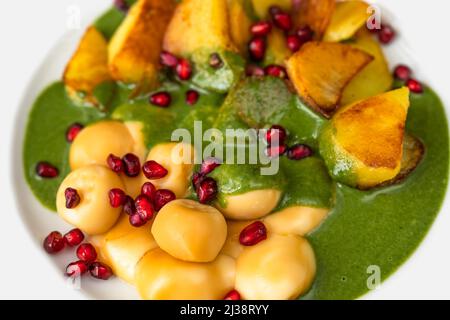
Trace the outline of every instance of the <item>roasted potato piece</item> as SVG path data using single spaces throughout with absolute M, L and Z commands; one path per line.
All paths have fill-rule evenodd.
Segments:
M 409 89 L 401 88 L 352 104 L 338 111 L 324 129 L 319 139 L 320 152 L 325 161 L 331 175 L 336 180 L 345 184 L 363 189 L 371 188 L 396 177 L 400 172 L 403 153 L 403 147 L 404 131 L 407 113 L 409 106 Z
M 286 40 L 285 36 L 281 30 L 275 29 L 267 36 L 267 48 L 265 57 L 264 62 L 265 65 L 275 64 L 280 65 L 285 65 L 285 61 L 292 55 L 292 51 L 287 47 Z
M 260 19 L 263 19 L 268 16 L 269 10 L 270 7 L 275 5 L 286 11 L 290 11 L 292 8 L 293 1 L 291 0 L 251 0 L 252 2 L 255 13 Z
M 141 91 L 146 91 L 154 87 L 157 83 L 157 71 L 164 33 L 174 11 L 176 4 L 174 0 L 139 0 L 131 9 L 126 18 L 114 35 L 109 44 L 109 67 L 112 77 L 116 80 L 126 83 L 130 83 L 137 84 Z
M 97 105 L 98 101 L 93 94 L 95 88 L 102 83 L 111 80 L 108 68 L 108 64 L 107 41 L 103 36 L 96 28 L 91 26 L 86 31 L 80 43 L 78 48 L 66 67 L 63 78 L 69 96 L 75 103 L 84 104 Z
M 289 76 L 301 98 L 311 107 L 328 117 L 334 113 L 338 106 L 343 91 L 347 85 L 355 76 L 359 72 L 369 63 L 373 60 L 372 56 L 365 52 L 345 44 L 336 43 L 314 42 L 308 42 L 295 54 L 287 61 L 287 69 Z
M 349 1 L 337 2 L 335 10 L 330 23 L 324 34 L 323 41 L 338 42 L 351 38 L 366 22 L 369 16 L 367 12 L 369 5 L 363 1 L 356 0 L 351 0 Z
M 329 25 L 331 20 L 334 13 L 336 2 L 335 0 L 302 0 L 295 15 L 294 20 L 296 26 L 303 26 L 307 25 L 314 31 L 316 39 L 320 40 Z
M 228 0 L 228 2 L 230 33 L 231 38 L 234 44 L 242 55 L 247 55 L 247 45 L 251 38 L 250 28 L 252 24 L 252 20 L 246 11 L 245 4 L 244 2 L 249 0 Z
M 340 104 L 344 106 L 354 102 L 380 94 L 387 91 L 392 87 L 393 79 L 392 75 L 382 49 L 379 43 L 364 26 L 356 35 L 354 42 L 349 43 L 351 46 L 364 51 L 373 56 L 374 60 L 367 65 L 364 69 L 353 78 L 344 90 Z

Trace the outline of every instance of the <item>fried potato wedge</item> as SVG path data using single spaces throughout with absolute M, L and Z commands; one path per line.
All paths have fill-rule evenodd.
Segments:
M 126 83 L 130 83 L 137 84 L 143 90 L 147 90 L 153 88 L 157 83 L 157 71 L 159 63 L 159 57 L 162 47 L 163 35 L 175 9 L 176 4 L 174 0 L 139 0 L 131 9 L 126 18 L 114 35 L 109 44 L 109 67 L 112 77 L 116 80 Z
M 377 41 L 364 26 L 356 35 L 354 42 L 350 43 L 351 46 L 364 51 L 373 56 L 374 60 L 367 65 L 364 69 L 353 78 L 344 90 L 340 104 L 345 106 L 354 102 L 380 94 L 387 91 L 392 87 L 393 79 L 392 75 L 382 49 L 378 41 Z
M 405 87 L 364 100 L 357 102 L 338 111 L 324 129 L 319 140 L 320 152 L 325 161 L 331 175 L 336 180 L 345 184 L 363 189 L 369 189 L 394 178 L 400 173 L 403 154 L 404 129 L 409 105 L 409 90 Z
M 245 56 L 247 53 L 247 45 L 251 38 L 250 28 L 252 24 L 252 20 L 246 10 L 244 2 L 249 0 L 228 0 L 228 8 L 229 12 L 228 17 L 229 17 L 230 33 L 231 38 L 234 44 L 238 49 L 241 55 Z
M 334 113 L 337 108 L 343 92 L 348 83 L 368 64 L 373 60 L 372 56 L 365 52 L 345 44 L 320 42 L 308 42 L 295 54 L 287 61 L 287 69 L 289 76 L 301 98 L 311 107 L 325 116 L 329 117 Z
M 263 19 L 267 17 L 269 13 L 269 9 L 270 7 L 275 5 L 286 11 L 290 11 L 292 8 L 293 1 L 291 0 L 251 0 L 255 14 L 259 17 L 257 18 Z
M 292 51 L 287 47 L 285 35 L 278 29 L 273 29 L 267 37 L 267 48 L 265 57 L 264 61 L 264 65 L 276 64 L 284 66 L 287 59 L 292 55 Z
M 199 49 L 203 49 L 207 48 L 217 50 L 237 51 L 230 36 L 230 32 L 227 0 L 211 0 L 207 1 L 201 0 L 183 0 L 177 7 L 168 28 L 164 38 L 164 49 L 174 54 L 184 56 L 189 56 Z
M 315 34 L 315 38 L 319 40 L 322 39 L 324 33 L 328 27 L 330 23 L 333 16 L 336 4 L 336 0 L 302 0 L 299 5 L 298 9 L 294 17 L 294 21 L 296 26 L 303 26 L 307 25 L 313 30 Z
M 78 48 L 66 67 L 63 78 L 67 91 L 70 97 L 74 102 L 83 104 L 84 103 L 95 105 L 98 103 L 93 95 L 94 89 L 99 85 L 104 82 L 111 80 L 108 68 L 107 41 L 103 36 L 96 28 L 91 26 L 87 30 L 82 38 Z
M 323 37 L 323 41 L 338 42 L 351 38 L 366 22 L 370 15 L 367 12 L 369 5 L 363 1 L 355 0 L 345 1 L 336 3 L 336 7 L 328 27 Z

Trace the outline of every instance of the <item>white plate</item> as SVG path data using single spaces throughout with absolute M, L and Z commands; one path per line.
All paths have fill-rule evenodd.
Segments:
M 17 208 L 28 231 L 31 235 L 34 246 L 28 246 L 28 250 L 41 251 L 42 258 L 33 261 L 49 269 L 47 274 L 51 272 L 62 275 L 58 279 L 52 276 L 51 281 L 67 282 L 62 274 L 66 264 L 75 258 L 73 252 L 49 258 L 41 248 L 41 240 L 51 230 L 67 230 L 71 228 L 54 214 L 43 208 L 33 196 L 25 181 L 22 168 L 22 144 L 27 116 L 31 106 L 39 92 L 50 83 L 60 78 L 65 65 L 73 52 L 82 34 L 82 30 L 65 35 L 50 51 L 35 73 L 18 108 L 14 126 L 12 158 L 12 180 L 16 197 Z M 378 289 L 364 297 L 374 299 L 397 298 L 444 298 L 450 296 L 443 284 L 450 285 L 450 281 L 446 275 L 450 266 L 449 255 L 444 254 L 449 238 L 447 230 L 450 226 L 449 216 L 441 213 L 427 238 L 412 258 Z M 398 62 L 407 63 L 413 67 L 419 79 L 424 79 L 434 87 L 443 99 L 446 105 L 450 107 L 450 97 L 448 91 L 444 90 L 445 78 L 438 72 L 445 68 L 450 71 L 448 64 L 440 65 L 447 57 L 442 51 L 440 58 L 436 57 L 437 43 L 426 37 L 432 30 L 420 33 L 421 29 L 415 25 L 423 15 L 420 1 L 400 0 L 394 2 L 390 1 L 373 1 L 383 4 L 383 16 L 389 18 L 399 32 L 401 38 L 386 50 L 392 65 Z M 55 297 L 73 298 L 84 297 L 102 299 L 131 299 L 138 298 L 134 288 L 117 279 L 105 282 L 100 282 L 86 277 L 81 284 L 81 291 L 74 291 L 68 286 L 58 286 L 59 293 L 43 295 L 48 298 Z M 433 3 L 445 12 L 443 1 L 427 1 L 427 7 L 431 9 Z M 443 211 L 448 213 L 450 207 L 448 194 Z M 44 258 L 53 262 L 54 268 L 47 267 Z M 435 50 L 423 50 L 419 43 Z M 84 8 L 90 8 L 89 3 L 82 1 Z M 102 1 L 107 9 L 109 1 Z M 430 19 L 437 19 L 429 11 Z M 91 20 L 83 19 L 86 26 Z M 34 282 L 29 282 L 27 286 L 34 286 Z M 429 267 L 435 267 L 431 272 Z M 439 282 L 439 288 L 434 287 Z M 98 9 L 98 2 L 94 8 Z M 47 285 L 52 288 L 53 283 Z M 102 11 L 96 11 L 98 15 Z M 48 293 L 48 289 L 42 288 Z

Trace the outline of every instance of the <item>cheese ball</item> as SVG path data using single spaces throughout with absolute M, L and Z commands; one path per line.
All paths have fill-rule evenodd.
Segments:
M 89 165 L 71 172 L 64 180 L 60 186 L 57 195 L 57 212 L 67 222 L 79 228 L 89 235 L 95 235 L 104 233 L 114 226 L 120 215 L 122 208 L 114 208 L 110 205 L 109 198 L 109 191 L 114 188 L 124 189 L 124 185 L 118 175 L 111 171 L 110 169 L 100 165 Z M 76 189 L 80 199 L 80 203 L 72 209 L 66 208 L 65 189 L 70 188 Z
M 254 246 L 245 248 L 236 261 L 236 290 L 240 293 L 242 298 L 248 300 L 276 300 L 295 299 L 308 290 L 315 276 L 316 266 L 314 252 L 307 240 L 297 236 L 270 235 L 268 239 L 261 242 Z
M 146 254 L 137 265 L 135 273 L 135 283 L 141 298 L 149 300 L 215 300 L 222 299 L 234 287 L 235 271 L 235 260 L 225 255 L 220 255 L 213 261 L 209 263 L 199 263 L 187 262 L 176 259 L 160 249 L 154 249 Z
M 223 246 L 227 235 L 227 225 L 225 220 L 221 213 L 213 207 L 201 204 L 195 201 L 184 199 L 179 199 L 171 202 L 164 206 L 159 212 L 154 221 L 152 228 L 152 233 L 159 247 L 174 257 L 181 260 L 192 262 L 208 262 L 212 261 L 216 258 Z

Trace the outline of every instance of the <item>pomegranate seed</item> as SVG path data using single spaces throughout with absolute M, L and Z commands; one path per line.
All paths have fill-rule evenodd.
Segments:
M 165 205 L 172 201 L 176 199 L 176 196 L 172 191 L 164 189 L 156 190 L 154 202 L 155 209 L 156 211 L 160 211 Z
M 215 158 L 212 157 L 204 159 L 200 169 L 200 174 L 202 175 L 206 175 L 210 173 L 216 168 L 221 165 L 221 161 L 220 160 L 216 158 Z
M 126 199 L 126 195 L 124 191 L 120 189 L 116 188 L 109 190 L 109 195 L 110 205 L 114 208 L 118 208 L 124 204 Z
M 129 221 L 132 226 L 137 228 L 142 226 L 146 224 L 147 221 L 143 220 L 139 214 L 136 213 L 129 216 Z
M 155 161 L 151 160 L 152 161 L 148 161 L 144 164 L 142 169 L 145 176 L 149 179 L 160 179 L 166 176 L 168 173 L 167 169 L 166 169 L 161 165 Z
M 410 68 L 408 66 L 404 65 L 398 65 L 394 70 L 394 74 L 395 78 L 401 80 L 406 81 L 411 78 L 412 72 Z
M 44 178 L 54 178 L 58 176 L 59 174 L 59 170 L 55 167 L 47 162 L 39 162 L 36 167 L 36 172 L 39 177 Z
M 219 68 L 223 67 L 223 62 L 219 54 L 217 53 L 213 53 L 210 55 L 209 64 L 210 66 L 215 69 L 219 69 Z
M 201 173 L 197 172 L 193 174 L 192 180 L 192 184 L 195 190 L 197 190 L 198 187 L 205 177 Z
M 258 221 L 257 221 L 253 223 L 244 228 L 240 234 L 239 238 L 240 244 L 244 245 L 245 246 L 252 246 L 266 239 L 267 239 L 267 231 L 265 226 L 262 222 Z
M 65 245 L 65 242 L 63 237 L 61 233 L 56 231 L 53 231 L 44 239 L 43 246 L 46 252 L 50 254 L 54 254 L 59 252 L 64 249 Z
M 277 14 L 282 13 L 282 9 L 278 6 L 274 5 L 272 6 L 270 6 L 269 10 L 269 14 L 273 17 Z
M 114 4 L 115 6 L 118 10 L 123 12 L 126 13 L 128 12 L 130 8 L 126 0 L 114 0 Z
M 267 36 L 270 32 L 272 28 L 272 26 L 270 22 L 264 21 L 259 21 L 251 26 L 250 30 L 253 35 L 256 36 Z
M 266 133 L 266 140 L 269 145 L 271 145 L 273 140 L 278 139 L 278 145 L 283 145 L 285 142 L 287 135 L 285 128 L 279 125 L 273 125 Z
M 283 79 L 287 77 L 287 73 L 284 67 L 277 65 L 268 65 L 264 70 L 266 75 L 276 77 Z
M 177 66 L 178 62 L 178 58 L 172 54 L 166 51 L 163 51 L 160 55 L 160 61 L 161 65 L 166 66 L 164 67 L 174 68 Z
M 136 177 L 139 175 L 141 167 L 140 166 L 140 161 L 138 157 L 135 155 L 130 153 L 128 154 L 127 154 L 123 157 L 124 169 L 125 174 L 130 177 Z
M 66 134 L 66 140 L 70 143 L 72 143 L 75 139 L 76 137 L 84 127 L 84 126 L 78 123 L 74 123 L 67 129 Z
M 88 243 L 84 243 L 79 246 L 76 251 L 77 257 L 82 261 L 89 263 L 94 262 L 97 258 L 97 254 L 96 250 L 92 244 Z
M 300 48 L 302 44 L 302 43 L 297 35 L 289 35 L 286 40 L 287 42 L 287 47 L 293 52 L 297 52 Z
M 189 80 L 192 74 L 192 69 L 190 61 L 186 59 L 180 59 L 176 67 L 176 72 L 180 80 Z
M 136 198 L 135 203 L 136 212 L 144 222 L 150 221 L 153 218 L 155 210 L 151 199 L 145 195 L 141 195 Z
M 407 88 L 408 87 L 411 92 L 418 94 L 423 93 L 423 88 L 422 84 L 418 81 L 414 79 L 410 78 L 406 83 Z
M 312 40 L 313 40 L 314 36 L 314 33 L 312 29 L 308 26 L 303 26 L 298 29 L 296 33 L 301 43 L 303 44 Z
M 113 274 L 112 269 L 108 266 L 107 265 L 100 262 L 95 262 L 90 265 L 89 270 L 90 273 L 94 278 L 102 280 L 108 280 Z
M 198 101 L 200 95 L 199 94 L 196 90 L 190 90 L 186 92 L 186 103 L 191 106 L 196 104 Z
M 118 173 L 122 172 L 124 168 L 124 166 L 123 162 L 121 158 L 116 156 L 112 154 L 110 154 L 107 159 L 107 163 L 110 169 L 115 172 Z
M 171 102 L 171 95 L 167 92 L 158 92 L 151 95 L 150 99 L 150 103 L 156 106 L 165 108 L 170 106 Z
M 69 264 L 66 268 L 66 275 L 70 277 L 76 277 L 80 276 L 84 274 L 88 271 L 88 265 L 83 261 L 77 261 Z
M 218 191 L 217 183 L 214 179 L 207 177 L 201 181 L 198 188 L 197 189 L 197 195 L 200 203 L 204 203 L 202 204 L 208 203 L 212 201 L 216 198 Z
M 312 156 L 313 152 L 311 148 L 309 146 L 301 144 L 297 144 L 289 148 L 287 152 L 287 157 L 292 160 L 299 160 Z
M 254 65 L 248 65 L 246 68 L 246 75 L 249 76 L 253 76 L 262 77 L 266 74 L 265 73 L 264 69 L 258 66 Z
M 241 298 L 239 292 L 237 290 L 233 290 L 231 291 L 225 296 L 223 300 L 241 300 Z
M 82 231 L 80 229 L 76 228 L 71 230 L 64 235 L 65 242 L 68 246 L 73 247 L 78 246 L 84 239 L 84 235 Z
M 123 210 L 125 213 L 126 214 L 130 216 L 136 214 L 136 210 L 133 197 L 127 196 L 126 195 L 125 201 L 123 206 Z
M 147 183 L 144 183 L 141 189 L 141 194 L 145 195 L 146 196 L 153 201 L 153 200 L 155 196 L 156 191 L 156 187 L 150 182 L 145 182 Z
M 284 12 L 280 12 L 273 15 L 273 18 L 275 26 L 276 26 L 284 31 L 289 31 L 292 27 L 292 22 L 291 18 L 289 14 Z
M 76 189 L 71 188 L 67 188 L 65 191 L 66 208 L 68 209 L 72 209 L 78 206 L 80 202 L 80 197 Z
M 378 37 L 380 42 L 384 44 L 390 44 L 394 39 L 396 35 L 395 31 L 394 30 L 391 26 L 386 25 L 382 25 L 381 28 L 381 30 L 379 30 Z
M 277 146 L 271 146 L 267 148 L 266 153 L 268 157 L 273 158 L 279 157 L 285 153 L 287 148 L 285 145 L 281 145 Z
M 264 38 L 260 37 L 256 37 L 251 40 L 249 44 L 249 53 L 252 60 L 256 61 L 260 61 L 264 59 L 266 48 L 266 42 Z

